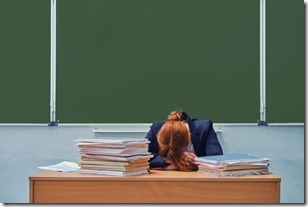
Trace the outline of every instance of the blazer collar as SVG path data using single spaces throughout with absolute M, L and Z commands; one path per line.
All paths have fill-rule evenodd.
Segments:
M 186 112 L 182 112 L 183 119 L 187 120 L 188 125 L 191 133 L 194 132 L 196 132 L 196 129 L 191 118 L 190 117 Z
M 197 130 L 192 120 L 186 112 L 182 112 L 183 118 L 186 119 L 190 130 L 191 137 L 191 141 L 194 147 L 195 152 L 197 156 L 201 156 L 202 152 L 201 151 L 201 140 L 198 138 L 199 136 L 197 132 Z

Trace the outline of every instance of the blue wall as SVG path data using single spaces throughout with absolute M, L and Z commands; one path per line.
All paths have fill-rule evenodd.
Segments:
M 0 126 L 0 139 L 4 141 L 0 144 L 0 184 L 0 203 L 29 203 L 29 184 L 28 177 L 41 171 L 37 166 L 53 165 L 65 160 L 65 161 L 79 162 L 79 153 L 74 141 L 79 138 L 89 138 L 102 136 L 102 134 L 92 133 L 93 127 L 87 126 L 60 126 L 56 127 L 38 126 L 37 127 L 31 126 L 18 127 L 14 126 Z M 225 154 L 226 153 L 236 153 L 240 152 L 260 156 L 266 156 L 271 159 L 270 170 L 274 173 L 281 177 L 281 203 L 304 203 L 304 175 L 304 143 L 304 126 L 241 126 L 221 125 L 222 133 L 217 133 Z M 146 133 L 137 133 L 125 134 L 103 134 L 106 136 L 118 136 L 143 138 Z

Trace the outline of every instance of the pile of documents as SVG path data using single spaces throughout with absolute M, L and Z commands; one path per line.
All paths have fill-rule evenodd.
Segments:
M 268 169 L 269 165 L 269 158 L 265 157 L 260 157 L 254 156 L 247 154 L 224 154 L 226 155 L 211 156 L 207 156 L 199 157 L 195 158 L 195 162 L 198 166 L 198 172 L 200 173 L 209 175 L 217 177 L 232 177 L 252 175 L 268 174 L 270 173 Z
M 149 141 L 146 139 L 128 139 L 106 138 L 97 138 L 93 139 L 81 139 L 75 140 L 78 142 L 77 145 L 79 149 L 81 159 L 79 163 L 80 169 L 78 170 L 80 173 L 97 174 L 107 175 L 124 176 L 144 174 L 149 173 L 149 160 L 152 156 L 148 151 L 148 147 Z

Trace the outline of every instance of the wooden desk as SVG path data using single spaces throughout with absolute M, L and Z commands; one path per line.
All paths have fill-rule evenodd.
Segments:
M 280 177 L 272 174 L 268 175 L 249 176 L 230 178 L 220 178 L 212 177 L 195 172 L 163 171 L 158 171 L 152 170 L 149 174 L 134 176 L 121 177 L 81 174 L 76 172 L 70 173 L 65 173 L 50 171 L 45 171 L 29 177 L 30 185 L 30 203 L 280 203 Z

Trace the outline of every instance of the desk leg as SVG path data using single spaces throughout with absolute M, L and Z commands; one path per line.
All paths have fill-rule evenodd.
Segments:
M 33 203 L 33 185 L 34 181 L 30 180 L 29 191 L 29 203 Z

